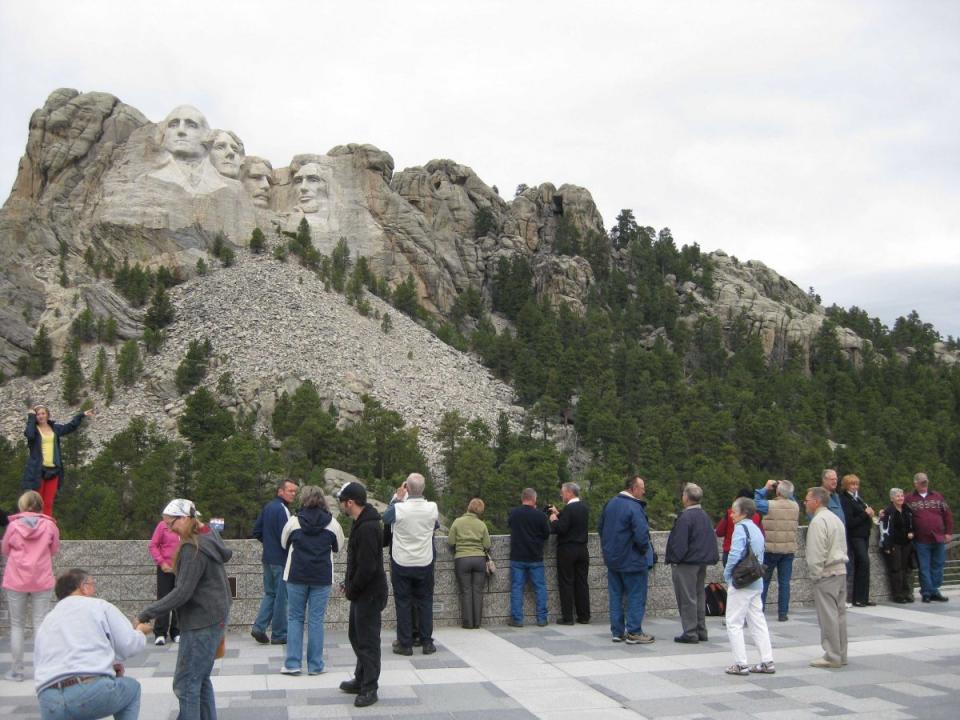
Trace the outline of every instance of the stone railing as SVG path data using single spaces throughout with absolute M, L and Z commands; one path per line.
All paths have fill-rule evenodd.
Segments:
M 55 562 L 57 572 L 79 566 L 96 576 L 98 595 L 114 603 L 131 616 L 155 599 L 155 566 L 148 552 L 148 541 L 64 541 Z M 231 626 L 249 626 L 255 617 L 262 593 L 261 546 L 256 540 L 234 540 L 225 542 L 235 553 L 226 570 L 235 590 L 235 600 L 230 619 Z M 452 554 L 443 536 L 435 538 L 437 565 L 434 602 L 435 622 L 439 626 L 460 625 L 459 608 Z M 488 584 L 484 600 L 484 623 L 505 625 L 509 618 L 509 536 L 493 536 L 492 555 L 499 569 Z M 669 567 L 659 562 L 651 575 L 646 612 L 651 615 L 667 616 L 676 614 L 676 604 Z M 597 535 L 591 534 L 589 544 L 591 563 L 589 578 L 593 619 L 601 623 L 607 616 L 607 583 Z M 793 568 L 791 604 L 802 606 L 812 603 L 812 590 L 808 580 L 804 552 L 805 527 L 798 531 L 800 544 Z M 559 612 L 556 575 L 555 538 L 551 538 L 546 549 L 545 560 L 551 622 Z M 876 550 L 876 541 L 871 541 L 871 599 L 884 600 L 889 593 L 882 561 Z M 327 623 L 334 628 L 345 628 L 348 615 L 348 602 L 334 592 L 327 610 Z M 668 532 L 653 532 L 653 538 L 658 557 L 663 559 Z M 528 588 L 525 597 L 525 616 L 532 623 L 534 605 L 532 593 Z M 722 581 L 722 566 L 718 564 L 708 569 L 707 582 Z M 346 552 L 340 554 L 335 569 L 335 577 L 343 577 Z M 7 628 L 10 623 L 5 602 L 0 613 L 0 628 Z M 391 624 L 395 618 L 392 600 L 384 613 L 385 624 Z M 768 593 L 768 603 L 776 604 L 776 581 Z

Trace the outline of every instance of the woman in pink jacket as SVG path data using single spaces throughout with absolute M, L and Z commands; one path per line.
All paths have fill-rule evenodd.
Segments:
M 29 489 L 18 500 L 19 513 L 11 516 L 2 540 L 2 554 L 7 557 L 2 583 L 7 599 L 10 617 L 12 666 L 4 676 L 5 680 L 20 681 L 24 680 L 23 665 L 23 648 L 27 598 L 31 598 L 34 633 L 48 611 L 50 595 L 55 583 L 52 558 L 59 550 L 60 540 L 59 531 L 55 521 L 50 517 L 42 514 L 43 500 L 38 492 Z
M 157 600 L 163 598 L 174 589 L 176 576 L 173 567 L 173 560 L 180 542 L 180 538 L 168 525 L 168 520 L 174 519 L 164 515 L 153 532 L 149 547 L 149 551 L 157 566 Z M 154 623 L 155 645 L 160 646 L 165 645 L 167 635 L 175 643 L 179 642 L 179 630 L 177 621 L 176 610 L 156 617 Z

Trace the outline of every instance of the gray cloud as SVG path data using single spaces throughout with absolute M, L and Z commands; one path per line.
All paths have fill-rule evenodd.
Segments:
M 960 266 L 960 174 L 958 6 L 957 2 L 669 3 L 484 2 L 322 3 L 189 2 L 92 4 L 52 0 L 42 3 L 0 3 L 0 91 L 0 193 L 11 186 L 25 142 L 28 117 L 54 87 L 110 91 L 155 120 L 184 101 L 199 106 L 215 126 L 233 128 L 250 151 L 284 165 L 297 152 L 321 152 L 344 142 L 371 142 L 394 154 L 398 169 L 447 156 L 469 165 L 509 198 L 517 183 L 570 182 L 590 188 L 609 226 L 620 208 L 630 207 L 641 223 L 672 228 L 678 240 L 761 260 L 802 285 L 813 284 L 828 303 L 857 304 L 887 321 L 914 308 L 946 334 L 960 335 L 959 314 L 941 315 L 959 296 L 952 283 L 880 283 L 892 271 L 924 279 L 931 269 Z

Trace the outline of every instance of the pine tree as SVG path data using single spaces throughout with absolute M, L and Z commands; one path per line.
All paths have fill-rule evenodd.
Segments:
M 128 340 L 122 346 L 117 357 L 117 379 L 123 386 L 128 387 L 132 386 L 137 380 L 143 369 L 142 363 L 138 346 L 136 340 Z
M 172 302 L 169 297 L 163 284 L 158 283 L 150 305 L 145 316 L 145 326 L 150 329 L 157 331 L 171 324 L 175 318 L 175 310 Z
M 67 350 L 64 355 L 62 361 L 62 396 L 65 402 L 71 405 L 77 404 L 79 400 L 79 394 L 84 384 L 84 379 L 78 355 L 78 346 L 74 346 Z
M 208 359 L 212 351 L 209 339 L 202 342 L 198 340 L 191 340 L 186 355 L 176 370 L 175 383 L 179 393 L 184 394 L 201 382 L 206 375 L 208 366 Z
M 258 227 L 253 230 L 249 245 L 250 252 L 257 255 L 264 253 L 266 246 L 266 239 L 262 231 Z
M 93 373 L 91 379 L 94 388 L 99 391 L 103 390 L 105 378 L 109 370 L 107 355 L 105 348 L 100 347 L 97 354 L 97 362 Z
M 106 370 L 104 382 L 104 396 L 106 404 L 109 406 L 112 402 L 115 396 L 115 392 L 113 374 L 109 369 Z
M 41 324 L 38 330 L 26 361 L 24 369 L 26 374 L 32 377 L 39 377 L 52 371 L 54 364 L 54 360 L 52 352 L 52 343 L 47 332 L 45 325 Z

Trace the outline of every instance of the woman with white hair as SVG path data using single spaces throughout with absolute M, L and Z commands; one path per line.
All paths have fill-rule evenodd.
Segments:
M 913 544 L 914 532 L 912 511 L 905 501 L 904 491 L 900 488 L 892 488 L 889 493 L 891 504 L 881 513 L 880 532 L 880 547 L 886 566 L 890 587 L 891 596 L 894 602 L 902 604 L 915 602 L 912 584 L 911 558 L 913 553 Z

